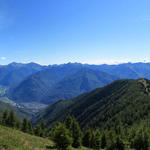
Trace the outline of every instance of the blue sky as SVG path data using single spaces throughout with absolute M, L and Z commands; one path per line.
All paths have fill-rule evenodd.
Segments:
M 123 62 L 130 61 L 134 62 L 139 61 L 150 60 L 150 1 L 148 0 L 0 0 L 0 64 L 7 64 L 13 61 L 20 62 L 29 62 L 33 61 L 42 64 L 57 64 L 71 62 L 78 62 L 98 64 L 101 63 Z

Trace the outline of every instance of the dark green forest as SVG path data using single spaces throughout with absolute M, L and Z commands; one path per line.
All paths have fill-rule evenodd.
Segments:
M 102 88 L 96 89 L 89 93 L 81 95 L 73 99 L 64 101 L 61 100 L 49 105 L 48 107 L 40 112 L 32 119 L 32 123 L 35 124 L 39 123 L 42 118 L 45 121 L 47 126 L 52 126 L 59 121 L 63 121 L 69 113 L 77 119 L 79 123 L 82 128 L 89 126 L 93 128 L 109 129 L 115 127 L 119 125 L 128 126 L 132 126 L 135 124 L 140 124 L 144 120 L 149 120 L 150 116 L 150 81 L 145 79 L 132 80 L 126 79 L 128 80 L 119 80 L 112 83 Z

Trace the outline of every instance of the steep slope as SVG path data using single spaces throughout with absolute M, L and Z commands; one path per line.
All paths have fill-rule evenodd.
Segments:
M 12 63 L 8 65 L 1 65 L 0 68 L 0 85 L 7 86 L 13 88 L 15 87 L 24 80 L 24 79 L 32 74 L 33 74 L 45 68 L 45 66 L 43 66 L 33 63 L 26 64 L 16 63 Z
M 88 125 L 92 127 L 109 128 L 117 126 L 119 124 L 123 124 L 123 126 L 129 126 L 140 122 L 144 118 L 150 118 L 150 81 L 143 79 L 136 80 L 119 80 L 114 82 L 103 88 L 96 89 L 90 93 L 84 94 L 75 98 L 71 100 L 63 101 L 58 102 L 51 105 L 47 108 L 37 115 L 38 116 L 32 120 L 34 124 L 38 123 L 42 119 L 47 122 L 47 126 L 49 127 L 55 124 L 58 120 L 62 120 L 70 113 L 76 117 L 82 127 L 84 127 Z M 60 104 L 64 106 L 60 110 Z M 55 108 L 55 110 L 52 109 Z
M 54 100 L 65 99 L 71 98 L 85 92 L 88 92 L 94 89 L 94 88 L 101 87 L 119 78 L 116 77 L 103 72 L 97 71 L 92 70 L 84 68 L 78 71 L 78 68 L 71 71 L 70 69 L 64 73 L 64 67 L 62 70 L 61 68 L 56 70 L 51 68 L 37 73 L 29 78 L 23 82 L 13 91 L 12 96 L 15 101 L 20 102 L 38 102 L 48 104 L 52 101 Z

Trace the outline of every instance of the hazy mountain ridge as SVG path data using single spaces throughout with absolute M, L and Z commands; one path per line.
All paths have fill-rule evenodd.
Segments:
M 110 75 L 107 73 L 99 71 L 91 70 L 92 69 L 82 68 L 84 69 L 80 70 L 76 73 L 72 75 L 66 77 L 55 85 L 50 91 L 48 94 L 47 98 L 46 98 L 47 100 L 51 98 L 51 96 L 53 100 L 63 99 L 61 98 L 68 99 L 74 97 L 83 93 L 85 93 L 89 92 L 94 89 L 100 87 L 102 87 L 112 82 L 113 81 L 118 79 L 117 77 Z
M 48 104 L 52 101 L 62 99 L 66 99 L 74 97 L 82 93 L 87 92 L 88 92 L 94 89 L 94 88 L 101 87 L 119 78 L 116 77 L 100 71 L 88 69 L 86 68 L 77 68 L 79 69 L 75 69 L 72 71 L 66 71 L 66 75 L 62 70 L 59 74 L 58 71 L 54 72 L 54 70 L 48 69 L 40 72 L 32 76 L 28 79 L 23 82 L 16 88 L 12 94 L 14 95 L 13 98 L 15 101 L 22 102 L 29 102 L 34 101 Z M 61 74 L 62 71 L 64 75 Z M 26 93 L 25 95 L 23 94 Z
M 18 63 L 14 63 L 16 62 L 6 65 L 1 65 L 0 68 L 0 85 L 7 86 L 11 88 L 14 88 L 15 87 L 20 83 L 26 78 L 31 75 L 43 69 L 45 69 L 45 66 L 43 66 L 33 63 L 26 64 Z
M 150 78 L 150 63 L 128 63 L 116 65 L 105 65 L 107 64 L 99 65 L 93 65 L 76 63 L 72 63 L 57 65 L 42 66 L 34 63 L 25 64 L 17 63 L 13 63 L 4 66 L 0 66 L 0 85 L 4 85 L 13 88 L 9 97 L 17 102 L 33 102 L 31 101 L 37 102 L 48 103 L 52 100 L 65 99 L 73 97 L 78 95 L 84 92 L 88 92 L 93 89 L 99 87 L 103 86 L 117 79 L 125 79 Z M 97 81 L 93 81 L 92 76 L 86 77 L 86 76 L 82 79 L 80 75 L 81 71 L 78 76 L 76 73 L 86 68 L 95 71 L 99 71 L 105 73 L 108 78 L 104 80 L 105 75 L 99 80 L 99 84 Z M 111 81 L 108 76 L 113 76 Z M 78 77 L 80 81 L 74 79 Z M 83 79 L 85 82 L 80 83 Z M 69 81 L 73 82 L 72 86 Z M 97 77 L 95 76 L 96 80 Z
M 103 71 L 111 74 L 117 76 L 122 79 L 131 79 L 144 78 L 148 78 L 149 80 L 150 72 L 150 63 L 144 63 L 140 62 L 138 63 L 124 63 L 116 65 L 109 65 L 105 64 L 99 65 L 89 65 L 87 64 L 86 66 L 94 69 Z

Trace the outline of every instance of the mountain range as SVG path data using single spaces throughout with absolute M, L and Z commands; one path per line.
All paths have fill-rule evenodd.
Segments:
M 88 92 L 98 87 L 102 87 L 111 82 L 118 79 L 118 78 L 114 76 L 107 73 L 95 70 L 91 70 L 86 68 L 82 68 L 82 69 L 73 74 L 73 72 L 67 71 L 63 76 L 62 73 L 60 73 L 64 71 L 59 72 L 52 69 L 48 69 L 40 72 L 30 77 L 19 85 L 17 88 L 15 88 L 12 94 L 12 99 L 16 101 L 17 102 L 36 102 L 48 104 L 55 100 L 72 98 L 80 94 Z
M 102 87 L 110 83 L 115 80 L 122 79 L 132 79 L 145 78 L 150 79 L 150 63 L 128 63 L 116 65 L 105 65 L 107 64 L 99 65 L 93 65 L 76 63 L 72 63 L 57 65 L 42 66 L 38 64 L 32 63 L 27 64 L 15 63 L 16 62 L 6 65 L 0 65 L 0 86 L 5 88 L 5 95 L 10 99 L 18 103 L 28 103 L 32 102 L 39 103 L 48 104 L 56 100 L 72 98 L 83 93 L 89 92 L 95 88 Z

